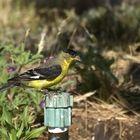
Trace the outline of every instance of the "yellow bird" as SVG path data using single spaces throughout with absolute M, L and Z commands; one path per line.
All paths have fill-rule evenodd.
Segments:
M 49 60 L 43 65 L 39 67 L 32 69 L 31 69 L 26 72 L 19 75 L 8 80 L 8 82 L 0 88 L 0 92 L 1 91 L 11 88 L 15 86 L 25 86 L 34 88 L 39 89 L 46 89 L 51 87 L 51 86 L 55 85 L 61 81 L 67 74 L 71 64 L 75 61 L 80 61 L 80 57 L 78 56 L 76 51 L 70 49 L 66 49 L 62 51 L 57 56 Z

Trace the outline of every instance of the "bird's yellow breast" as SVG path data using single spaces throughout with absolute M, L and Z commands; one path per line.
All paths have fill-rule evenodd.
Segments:
M 27 86 L 39 89 L 48 88 L 54 85 L 55 85 L 61 81 L 66 75 L 68 73 L 69 65 L 68 63 L 64 62 L 62 66 L 62 70 L 61 74 L 54 79 L 52 80 L 37 80 L 29 81 L 28 85 Z

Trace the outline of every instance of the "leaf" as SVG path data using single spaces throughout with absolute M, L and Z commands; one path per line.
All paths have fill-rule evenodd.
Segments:
M 12 125 L 12 116 L 10 112 L 9 112 L 5 106 L 3 106 L 3 110 L 2 119 L 5 120 L 8 124 Z
M 23 113 L 21 117 L 22 117 L 22 121 L 24 124 L 26 128 L 28 125 L 28 116 L 29 118 L 28 109 L 29 109 L 28 106 L 26 106 Z
M 16 135 L 19 139 L 22 134 L 24 128 L 24 124 L 22 123 Z
M 10 140 L 17 140 L 16 131 L 15 129 L 12 129 L 10 133 L 8 134 L 10 138 Z
M 7 132 L 6 128 L 2 127 L 1 129 L 0 127 L 0 138 L 3 139 L 8 139 Z
M 9 134 L 10 140 L 17 140 L 16 134 L 16 130 L 14 129 L 13 128 Z
M 35 129 L 31 131 L 27 134 L 25 138 L 27 140 L 31 140 L 29 139 L 35 138 L 42 134 L 46 128 L 47 127 L 42 127 Z

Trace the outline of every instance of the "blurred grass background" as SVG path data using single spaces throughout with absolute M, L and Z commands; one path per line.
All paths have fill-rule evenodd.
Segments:
M 139 74 L 140 68 L 139 60 L 140 44 L 140 2 L 137 0 L 88 0 L 84 1 L 76 0 L 69 1 L 61 0 L 53 0 L 49 1 L 43 0 L 0 0 L 0 69 L 1 70 L 0 85 L 6 82 L 8 78 L 13 76 L 37 65 L 40 63 L 42 58 L 46 57 L 55 52 L 57 48 L 62 46 L 66 47 L 68 46 L 73 48 L 78 51 L 82 59 L 82 65 L 75 65 L 75 67 L 60 85 L 62 87 L 74 95 L 79 95 L 83 96 L 85 93 L 96 91 L 95 97 L 91 96 L 88 100 L 92 102 L 100 102 L 100 100 L 110 103 L 116 103 L 132 111 L 132 109 L 139 110 L 139 84 L 140 78 Z M 43 131 L 44 127 L 39 128 L 38 126 L 42 126 L 43 118 L 42 120 L 43 112 L 39 106 L 42 99 L 43 95 L 31 89 L 20 89 L 14 88 L 0 95 L 1 96 L 0 101 L 1 120 L 0 139 L 10 139 L 14 140 L 19 139 L 31 139 L 40 135 Z M 44 45 L 40 45 L 42 39 Z M 81 104 L 77 106 L 83 106 Z

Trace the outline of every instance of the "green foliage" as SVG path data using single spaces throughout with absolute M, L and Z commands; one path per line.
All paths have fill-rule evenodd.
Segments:
M 0 120 L 0 139 L 5 140 L 9 139 L 10 140 L 20 140 L 25 139 L 27 140 L 35 138 L 42 134 L 46 127 L 34 128 L 31 127 L 36 119 L 36 114 L 40 112 L 41 111 L 39 105 L 40 102 L 42 98 L 42 95 L 36 91 L 29 89 L 26 90 L 21 88 L 14 88 L 7 91 L 2 92 L 0 95 L 0 109 L 1 113 Z M 39 54 L 32 54 L 30 49 L 25 51 L 25 48 L 23 43 L 17 47 L 16 47 L 10 43 L 5 43 L 7 44 L 0 43 L 0 51 L 1 49 L 0 58 L 0 68 L 1 74 L 0 81 L 1 85 L 7 81 L 9 77 L 11 77 L 19 73 L 23 66 L 28 65 L 32 65 L 40 61 L 41 55 Z

